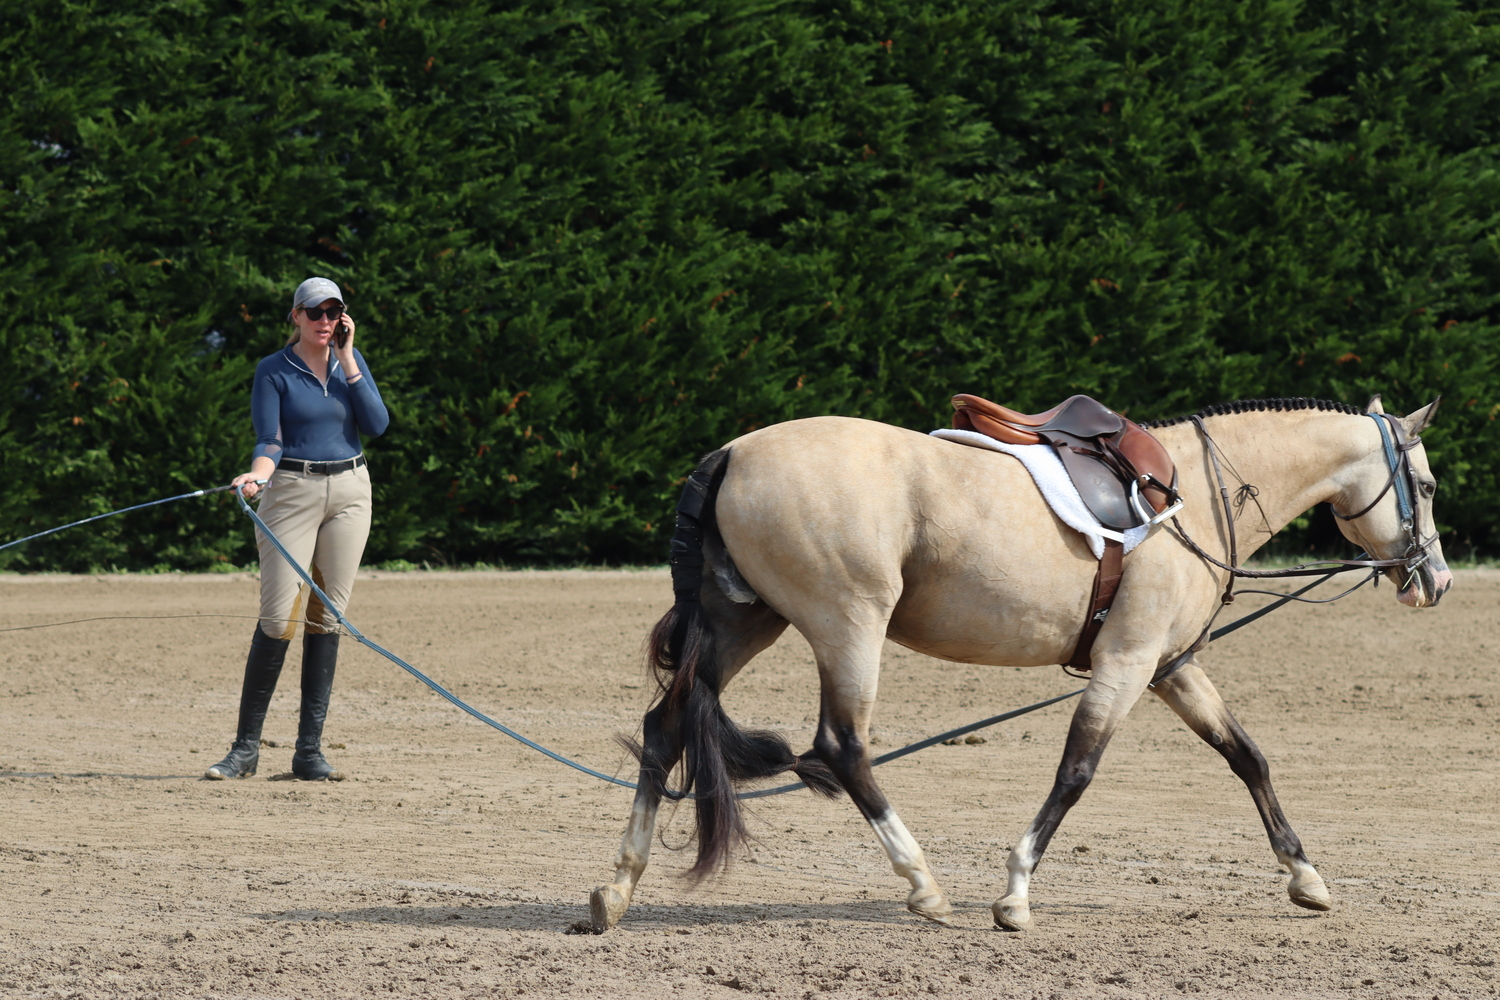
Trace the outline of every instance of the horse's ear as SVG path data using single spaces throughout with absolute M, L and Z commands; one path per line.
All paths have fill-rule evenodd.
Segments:
M 1408 436 L 1413 438 L 1419 435 L 1432 421 L 1434 415 L 1441 401 L 1441 395 L 1430 404 L 1402 418 Z
M 1377 414 L 1382 414 L 1385 412 L 1382 404 L 1382 398 L 1380 394 L 1374 394 L 1371 398 L 1367 406 L 1366 413 Z

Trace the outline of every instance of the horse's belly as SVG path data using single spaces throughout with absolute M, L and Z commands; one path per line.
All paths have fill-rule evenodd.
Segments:
M 888 638 L 927 655 L 951 661 L 1013 666 L 1035 666 L 1055 664 L 1069 659 L 1078 641 L 1087 612 L 1087 580 L 1082 589 L 1041 598 L 986 590 L 971 592 L 957 590 L 928 594 L 920 588 L 906 591 L 888 627 Z
M 893 641 L 942 660 L 1020 667 L 1062 663 L 1072 656 L 1086 621 L 1096 562 L 1085 553 L 1074 552 L 1064 539 L 1054 537 L 1050 540 L 1031 539 L 1028 544 L 1015 544 L 1010 560 L 995 554 L 984 560 L 985 573 L 978 573 L 978 567 L 947 567 L 943 572 L 908 580 L 886 632 Z M 1011 563 L 1010 573 L 997 573 Z

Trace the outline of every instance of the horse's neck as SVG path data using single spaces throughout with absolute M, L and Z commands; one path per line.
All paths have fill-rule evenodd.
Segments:
M 1369 451 L 1369 437 L 1377 434 L 1372 425 L 1362 426 L 1353 414 L 1311 410 L 1250 412 L 1204 418 L 1206 429 L 1218 448 L 1223 484 L 1230 496 L 1239 558 L 1243 561 L 1269 540 L 1270 536 L 1317 503 L 1328 501 L 1342 492 L 1338 474 Z M 1156 431 L 1176 460 L 1181 483 L 1198 498 L 1193 518 L 1197 529 L 1227 545 L 1219 484 L 1203 437 L 1191 422 Z M 1243 485 L 1254 486 L 1253 494 L 1240 492 Z

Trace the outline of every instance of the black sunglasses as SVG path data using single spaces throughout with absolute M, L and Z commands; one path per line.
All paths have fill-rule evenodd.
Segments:
M 337 305 L 330 307 L 304 307 L 304 311 L 307 317 L 314 322 L 321 321 L 325 314 L 331 319 L 338 320 L 344 313 L 344 306 Z

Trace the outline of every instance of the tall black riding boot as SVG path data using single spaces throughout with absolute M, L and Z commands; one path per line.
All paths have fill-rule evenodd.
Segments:
M 267 636 L 257 625 L 253 635 L 244 673 L 236 739 L 227 756 L 220 762 L 207 769 L 204 778 L 212 780 L 252 777 L 257 771 L 259 743 L 265 716 L 281 672 L 290 641 Z
M 292 768 L 296 777 L 305 780 L 344 780 L 344 774 L 331 766 L 321 753 L 321 736 L 328 708 L 335 671 L 340 636 L 336 633 L 305 632 L 303 640 L 302 689 L 301 717 Z

